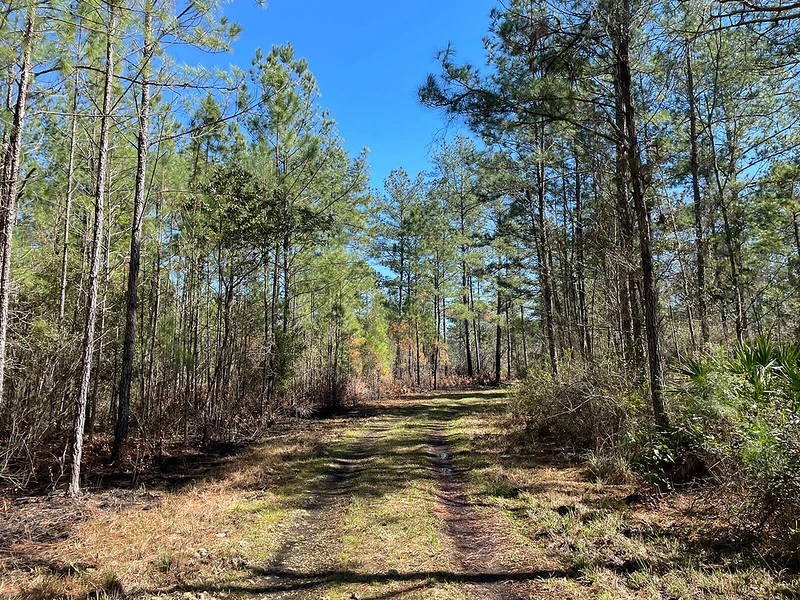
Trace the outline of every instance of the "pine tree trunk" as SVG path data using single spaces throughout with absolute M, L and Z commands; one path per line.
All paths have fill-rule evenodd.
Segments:
M 520 305 L 520 311 L 521 329 L 522 335 L 523 357 L 523 364 L 526 369 L 528 366 L 528 356 L 527 341 L 525 320 L 524 313 L 524 307 Z
M 146 186 L 147 158 L 149 147 L 150 87 L 147 78 L 153 50 L 152 38 L 152 14 L 149 4 L 145 9 L 141 74 L 142 78 L 141 101 L 138 119 L 139 124 L 136 172 L 133 203 L 133 217 L 130 240 L 130 258 L 128 274 L 125 330 L 123 342 L 122 374 L 121 378 L 117 420 L 111 456 L 113 462 L 119 462 L 129 431 L 131 389 L 133 366 L 135 353 L 136 315 L 138 304 L 138 283 L 140 268 L 143 219 L 146 200 Z
M 22 147 L 22 138 L 25 122 L 27 105 L 32 75 L 32 55 L 36 8 L 31 6 L 28 11 L 23 39 L 23 48 L 22 67 L 20 72 L 17 96 L 7 143 L 3 149 L 3 160 L 0 185 L 0 209 L 2 213 L 0 224 L 0 235 L 2 240 L 0 250 L 0 405 L 4 403 L 5 387 L 6 347 L 7 343 L 10 298 L 11 294 L 11 261 L 13 230 L 16 217 L 16 207 Z
M 151 312 L 149 325 L 150 337 L 147 352 L 147 360 L 148 364 L 146 377 L 145 398 L 151 398 L 155 387 L 154 376 L 158 377 L 158 369 L 155 365 L 155 352 L 158 329 L 158 319 L 161 312 L 161 233 L 163 225 L 161 219 L 161 190 L 157 198 L 155 208 L 155 218 L 158 224 L 158 236 L 157 240 L 155 262 L 152 274 L 151 285 Z M 184 293 L 183 311 L 185 323 L 190 321 L 188 299 Z M 188 385 L 188 374 L 184 372 L 184 385 Z M 175 310 L 180 314 L 181 310 L 179 303 Z M 178 383 L 179 378 L 175 377 L 173 382 Z M 180 335 L 181 327 L 175 331 Z M 178 341 L 173 348 L 179 348 Z M 183 332 L 187 331 L 184 327 Z
M 80 493 L 80 479 L 83 445 L 83 435 L 87 402 L 90 385 L 97 310 L 99 264 L 103 233 L 103 226 L 106 178 L 108 168 L 109 140 L 109 132 L 111 121 L 113 76 L 114 72 L 114 45 L 116 33 L 116 18 L 115 7 L 113 3 L 109 5 L 109 23 L 106 39 L 106 49 L 103 98 L 96 187 L 95 192 L 95 211 L 86 313 L 78 395 L 76 402 L 73 435 L 72 464 L 68 495 L 74 498 Z
M 655 421 L 660 425 L 668 424 L 663 402 L 663 371 L 658 324 L 658 310 L 649 212 L 646 203 L 640 150 L 636 130 L 635 114 L 630 65 L 630 41 L 631 21 L 630 0 L 622 0 L 620 11 L 619 28 L 615 46 L 616 72 L 625 120 L 625 147 L 628 171 L 630 176 L 631 190 L 638 229 L 642 274 L 642 296 L 645 312 L 645 336 L 647 344 L 651 402 Z
M 104 339 L 105 335 L 108 293 L 111 281 L 111 274 L 109 266 L 111 242 L 111 218 L 109 214 L 106 225 L 105 242 L 103 246 L 104 255 L 102 260 L 103 278 L 103 289 L 99 304 L 100 319 L 97 332 L 98 348 L 96 355 L 92 388 L 88 402 L 86 423 L 87 433 L 90 440 L 94 437 L 94 421 L 100 384 L 100 370 L 104 353 Z
M 474 343 L 474 355 L 475 371 L 478 376 L 480 376 L 482 371 L 481 368 L 480 341 L 478 321 L 475 317 L 474 295 L 473 282 L 471 274 L 469 277 L 469 294 L 470 310 L 473 314 L 472 324 Z
M 471 380 L 474 376 L 473 360 L 472 358 L 469 319 L 465 318 L 463 322 L 464 334 L 464 343 L 466 355 L 467 376 Z M 464 290 L 464 294 L 462 300 L 466 311 L 469 309 L 469 297 L 466 291 L 467 285 L 467 271 L 466 262 L 463 258 L 461 262 L 462 272 L 462 290 Z M 463 244 L 461 249 L 463 257 L 465 250 Z
M 512 330 L 510 326 L 510 302 L 506 304 L 505 311 L 506 345 L 507 368 L 506 375 L 507 380 L 510 381 L 512 377 L 512 365 L 516 348 L 516 340 L 515 336 L 512 336 Z
M 548 353 L 552 375 L 558 375 L 559 370 L 556 335 L 554 316 L 553 291 L 549 255 L 549 243 L 547 229 L 547 221 L 545 211 L 545 166 L 543 161 L 539 160 L 536 165 L 537 209 L 535 221 L 538 230 L 539 246 L 539 271 L 544 304 L 545 329 Z M 531 203 L 530 190 L 526 190 L 529 205 Z M 539 139 L 539 143 L 543 145 L 543 139 Z M 544 134 L 538 133 L 541 138 Z
M 67 285 L 69 240 L 71 220 L 71 214 L 74 186 L 75 156 L 77 141 L 77 122 L 78 88 L 79 83 L 78 70 L 76 67 L 73 85 L 73 94 L 71 127 L 67 174 L 67 189 L 65 203 L 65 216 L 61 254 L 61 269 L 60 292 L 59 315 L 58 319 L 59 327 L 63 327 L 65 313 Z
M 502 365 L 502 334 L 501 321 L 500 321 L 502 313 L 502 297 L 498 287 L 497 295 L 496 326 L 495 359 L 495 368 L 494 383 L 496 386 L 500 386 Z
M 269 382 L 270 362 L 269 358 L 270 354 L 270 299 L 269 290 L 270 274 L 269 270 L 270 266 L 270 254 L 269 249 L 266 244 L 262 252 L 263 258 L 263 288 L 262 292 L 264 324 L 263 331 L 263 345 L 264 351 L 262 373 L 262 386 L 260 398 L 259 417 L 263 418 L 265 414 L 265 406 L 268 406 L 268 396 Z
M 421 385 L 421 348 L 419 330 L 419 321 L 415 317 L 415 337 L 416 355 L 415 360 L 416 378 L 416 382 L 418 389 Z
M 734 304 L 735 312 L 734 316 L 736 335 L 739 344 L 743 343 L 746 326 L 744 310 L 744 301 L 740 278 L 735 241 L 727 204 L 724 197 L 724 192 L 720 188 L 720 206 L 723 219 L 724 236 L 731 275 L 731 282 L 734 294 Z
M 584 239 L 582 182 L 577 153 L 575 159 L 575 235 L 576 255 L 576 280 L 578 300 L 578 313 L 580 333 L 581 349 L 582 354 L 585 358 L 592 356 L 592 342 L 589 327 L 586 297 Z
M 706 258 L 706 247 L 703 224 L 705 209 L 702 198 L 700 188 L 699 159 L 696 99 L 694 89 L 693 70 L 691 56 L 691 44 L 687 43 L 686 52 L 687 93 L 690 131 L 690 168 L 692 184 L 693 206 L 695 229 L 697 303 L 701 328 L 701 341 L 704 346 L 710 339 L 705 268 Z
M 441 339 L 441 316 L 440 305 L 439 286 L 439 273 L 437 265 L 435 287 L 436 291 L 434 295 L 434 316 L 436 324 L 436 336 L 432 359 L 432 385 L 434 390 L 438 390 L 438 380 L 439 362 Z
M 625 141 L 627 134 L 621 86 L 618 76 L 615 80 L 615 124 L 617 131 L 615 143 L 615 165 L 614 178 L 617 214 L 619 220 L 622 252 L 622 268 L 619 277 L 619 289 L 618 298 L 620 310 L 620 333 L 623 355 L 629 362 L 636 362 L 636 344 L 634 336 L 636 302 L 632 282 L 632 269 L 627 262 L 632 259 L 633 249 L 633 225 L 630 215 L 628 189 L 628 172 L 625 148 Z
M 800 272 L 800 217 L 797 210 L 792 211 L 793 221 L 793 226 L 796 248 L 796 258 L 795 262 L 797 270 L 794 276 L 798 278 L 798 286 L 800 286 L 800 275 L 797 274 Z M 794 195 L 794 186 L 792 190 L 792 195 Z M 794 200 L 796 204 L 798 200 Z
M 689 300 L 691 296 L 689 278 L 683 256 L 683 249 L 675 217 L 675 212 L 671 211 L 670 219 L 672 226 L 675 243 L 675 251 L 679 265 L 681 277 L 681 283 L 683 290 L 684 296 L 687 300 L 687 318 L 688 326 L 692 348 L 696 349 L 697 345 L 694 322 L 694 318 L 692 306 Z M 676 340 L 676 354 L 679 354 L 679 348 Z M 675 322 L 671 324 L 675 329 Z

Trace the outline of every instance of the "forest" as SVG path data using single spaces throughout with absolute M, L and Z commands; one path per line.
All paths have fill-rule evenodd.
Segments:
M 742 536 L 731 543 L 762 553 L 774 572 L 798 572 L 800 540 L 800 63 L 797 3 L 726 0 L 502 1 L 488 14 L 484 64 L 465 63 L 443 38 L 434 73 L 419 72 L 418 102 L 470 133 L 438 138 L 427 171 L 409 174 L 399 163 L 378 189 L 370 185 L 368 151 L 348 153 L 307 61 L 288 44 L 258 50 L 247 68 L 214 69 L 185 64 L 181 52 L 213 55 L 228 50 L 241 29 L 216 4 L 162 0 L 29 0 L 4 4 L 0 20 L 0 241 L 0 488 L 5 496 L 85 499 L 115 482 L 132 490 L 171 456 L 294 434 L 366 405 L 383 417 L 422 419 L 395 407 L 396 397 L 498 389 L 502 427 L 529 451 L 565 456 L 594 482 L 627 487 L 626 504 L 696 493 L 712 502 Z M 778 597 L 774 581 L 763 594 L 740 591 L 651 597 Z M 479 587 L 474 597 L 530 597 Z M 462 419 L 470 404 L 458 401 L 452 413 Z

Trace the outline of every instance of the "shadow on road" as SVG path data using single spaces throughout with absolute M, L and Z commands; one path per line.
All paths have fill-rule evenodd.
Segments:
M 422 587 L 446 584 L 470 584 L 481 585 L 505 582 L 521 582 L 538 581 L 555 578 L 572 578 L 576 574 L 564 571 L 550 570 L 523 572 L 494 572 L 472 573 L 445 571 L 372 573 L 343 570 L 334 570 L 312 573 L 281 569 L 272 569 L 250 568 L 252 575 L 263 579 L 259 584 L 253 585 L 222 584 L 209 586 L 203 585 L 186 585 L 175 587 L 174 592 L 212 593 L 225 592 L 243 594 L 271 594 L 297 592 L 312 592 L 320 588 L 325 589 L 331 585 L 352 584 L 382 585 L 394 582 L 417 583 Z M 374 599 L 391 597 L 392 593 L 361 597 Z M 405 588 L 397 593 L 409 593 L 409 589 Z

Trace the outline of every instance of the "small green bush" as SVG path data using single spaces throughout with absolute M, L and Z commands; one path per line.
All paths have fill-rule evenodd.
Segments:
M 678 377 L 675 393 L 675 426 L 691 446 L 704 454 L 718 477 L 738 482 L 746 493 L 744 507 L 755 516 L 754 522 L 762 528 L 770 524 L 788 535 L 791 525 L 800 513 L 800 393 L 800 350 L 795 346 L 773 344 L 769 339 L 759 339 L 743 345 L 729 358 L 719 351 L 704 357 L 685 360 L 673 369 Z

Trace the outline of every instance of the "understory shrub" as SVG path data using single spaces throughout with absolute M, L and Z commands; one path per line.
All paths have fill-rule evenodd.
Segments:
M 788 534 L 800 514 L 800 350 L 795 346 L 774 344 L 767 339 L 760 339 L 741 346 L 732 357 L 718 349 L 703 356 L 684 360 L 675 367 L 676 383 L 674 394 L 674 428 L 694 448 L 705 455 L 707 464 L 720 481 L 736 483 L 744 491 L 740 505 L 752 516 L 751 521 L 760 529 L 772 525 L 774 530 Z
M 554 443 L 568 450 L 582 452 L 589 478 L 621 484 L 634 472 L 640 479 L 664 491 L 706 476 L 737 491 L 726 496 L 757 533 L 779 534 L 786 540 L 800 538 L 800 509 L 800 349 L 796 346 L 775 344 L 764 338 L 743 345 L 731 354 L 717 347 L 675 363 L 670 371 L 666 397 L 670 426 L 656 428 L 643 389 L 631 382 L 630 373 L 612 362 L 600 362 L 590 366 L 566 363 L 556 377 L 546 370 L 528 372 L 511 402 L 515 417 L 537 441 Z
M 640 389 L 630 382 L 630 378 L 615 365 L 609 362 L 584 365 L 573 363 L 565 363 L 557 377 L 547 370 L 530 371 L 520 385 L 511 404 L 517 419 L 525 424 L 528 431 L 537 439 L 556 443 L 573 451 L 591 451 L 596 456 L 616 451 L 625 432 L 640 428 L 638 423 L 648 415 L 648 408 Z

